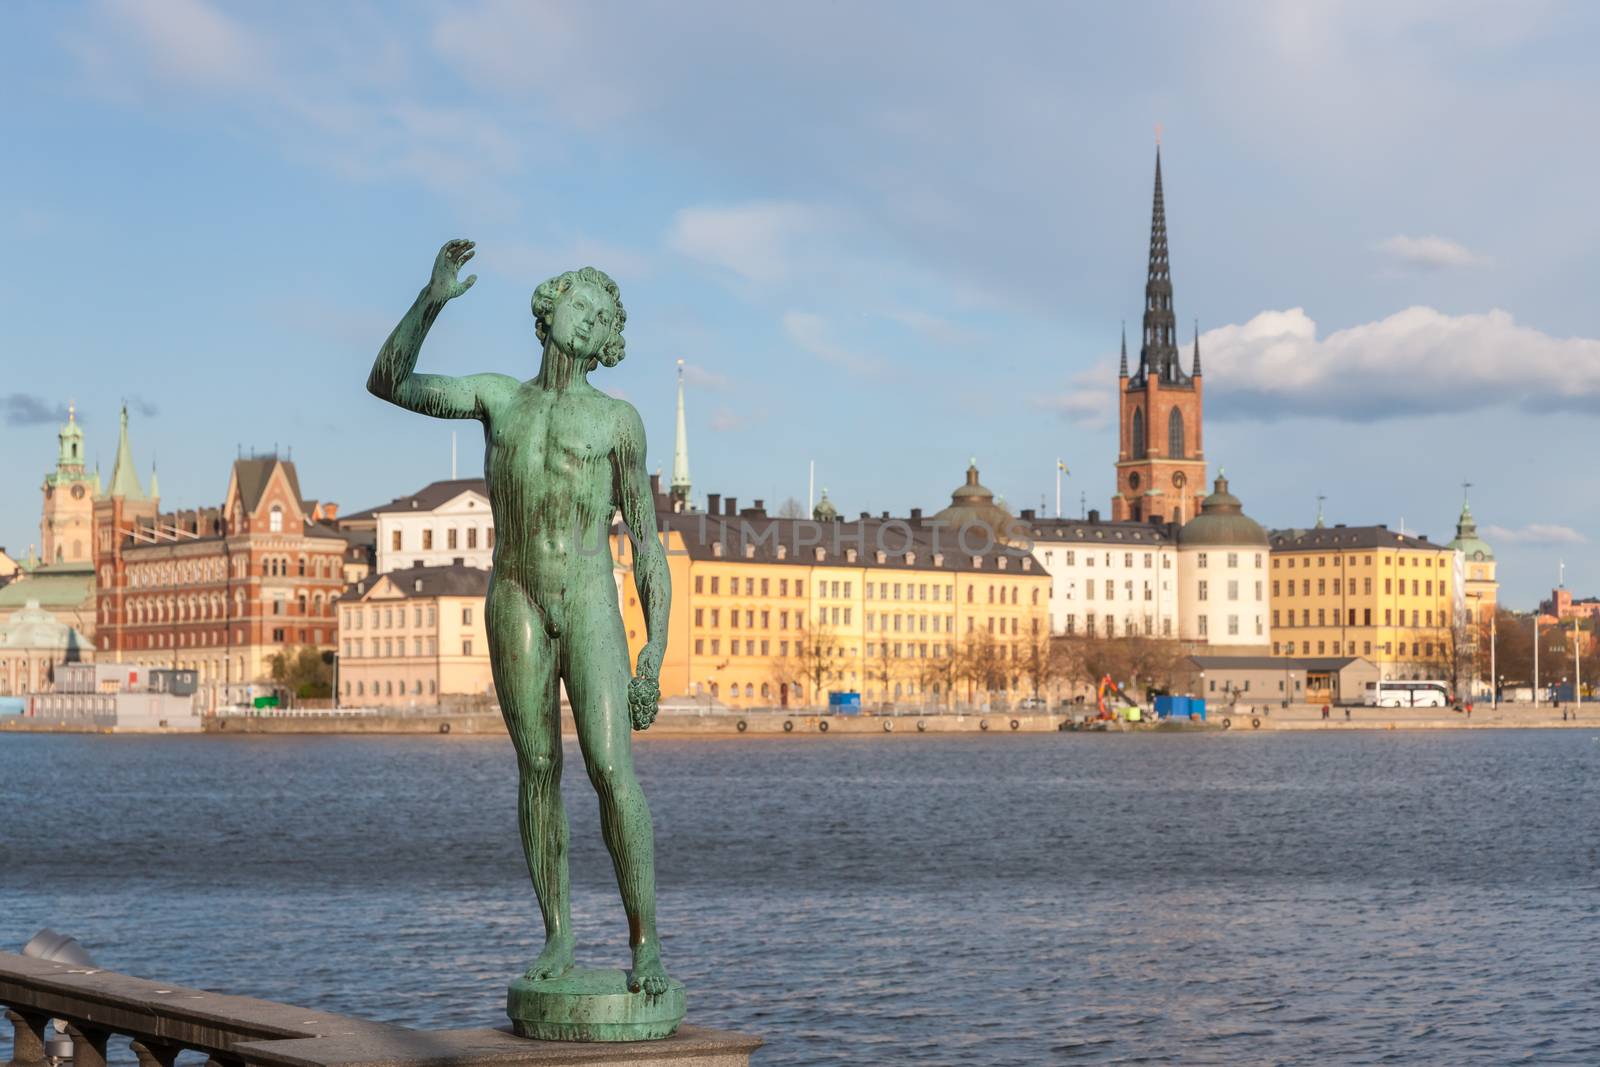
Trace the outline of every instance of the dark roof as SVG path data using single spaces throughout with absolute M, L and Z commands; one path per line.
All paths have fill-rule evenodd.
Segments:
M 416 493 L 395 498 L 388 503 L 339 517 L 341 522 L 370 518 L 382 513 L 405 511 L 422 511 L 431 510 L 467 491 L 475 491 L 484 496 L 488 496 L 485 479 L 481 477 L 438 481 L 429 484 Z
M 1243 513 L 1241 501 L 1230 492 L 1227 478 L 1219 473 L 1214 484 L 1214 491 L 1202 501 L 1201 512 L 1179 530 L 1179 543 L 1186 547 L 1235 546 L 1268 545 L 1268 535 L 1264 528 Z
M 1270 531 L 1269 536 L 1272 549 L 1286 551 L 1309 550 L 1342 550 L 1356 548 L 1405 548 L 1441 551 L 1452 551 L 1447 545 L 1430 541 L 1423 537 L 1397 533 L 1380 524 L 1369 526 L 1349 526 L 1339 525 L 1306 529 L 1287 529 Z
M 1100 543 L 1111 541 L 1122 543 L 1130 542 L 1146 542 L 1159 545 L 1173 543 L 1174 539 L 1168 526 L 1145 522 L 1123 521 L 1093 521 L 1073 519 L 1031 519 L 1023 517 L 1012 528 L 1026 527 L 1032 538 L 1056 541 L 1078 541 Z
M 750 511 L 734 516 L 715 516 L 705 513 L 671 514 L 657 516 L 662 528 L 678 531 L 691 560 L 722 559 L 774 564 L 887 567 L 913 571 L 973 571 L 1011 576 L 1048 574 L 1036 558 L 1019 548 L 1008 549 L 989 538 L 968 534 L 964 549 L 957 529 L 910 520 L 878 519 L 836 522 L 776 518 Z M 852 562 L 846 553 L 855 548 L 857 558 Z M 974 554 L 975 550 L 983 565 L 974 567 Z M 777 552 L 779 544 L 787 550 L 781 559 Z M 876 561 L 880 548 L 885 556 L 882 564 Z M 822 560 L 816 557 L 818 547 L 825 551 Z M 1007 562 L 1003 571 L 998 564 L 1003 557 Z M 722 544 L 721 556 L 714 546 Z M 907 562 L 908 552 L 915 562 Z
M 406 568 L 371 576 L 349 587 L 338 599 L 347 602 L 364 600 L 382 579 L 388 578 L 405 598 L 447 596 L 486 596 L 490 575 L 489 571 L 458 564 L 443 566 Z
M 296 501 L 302 500 L 296 469 L 292 461 L 279 459 L 276 455 L 246 459 L 236 459 L 234 469 L 238 484 L 240 498 L 247 512 L 253 513 L 259 504 L 274 467 L 282 465 L 292 494 Z
M 1340 671 L 1356 662 L 1366 662 L 1363 657 L 1300 657 L 1200 655 L 1193 655 L 1191 659 L 1200 669 L 1219 669 L 1230 668 L 1250 670 L 1268 669 L 1283 670 Z

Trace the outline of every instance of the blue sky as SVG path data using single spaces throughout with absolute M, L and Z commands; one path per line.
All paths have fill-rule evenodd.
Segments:
M 362 389 L 373 354 L 426 279 L 437 246 L 456 235 L 477 240 L 479 284 L 443 314 L 421 358 L 426 371 L 533 373 L 537 359 L 527 297 L 550 274 L 591 262 L 617 277 L 629 312 L 627 360 L 593 380 L 639 406 L 652 441 L 651 466 L 670 467 L 674 361 L 687 360 L 695 490 L 804 500 L 808 460 L 845 513 L 942 506 L 970 456 L 1014 509 L 1053 499 L 1055 457 L 1067 460 L 1066 508 L 1107 507 L 1112 481 L 1118 324 L 1139 319 L 1148 231 L 1154 124 L 1161 122 L 1176 309 L 1183 327 L 1199 318 L 1207 378 L 1206 456 L 1266 525 L 1309 524 L 1322 492 L 1330 521 L 1383 522 L 1447 539 L 1469 478 L 1475 512 L 1501 558 L 1506 599 L 1527 607 L 1554 583 L 1558 558 L 1577 591 L 1599 592 L 1600 479 L 1590 458 L 1600 396 L 1600 323 L 1596 323 L 1596 8 L 1574 4 L 856 5 L 435 3 L 226 5 L 197 0 L 11 5 L 0 51 L 0 233 L 9 252 L 0 268 L 0 542 L 19 555 L 37 536 L 40 478 L 53 461 L 56 414 L 76 399 L 94 456 L 109 476 L 118 403 L 129 402 L 141 472 L 156 462 L 168 507 L 218 503 L 237 448 L 292 448 L 306 494 L 362 508 L 449 474 L 450 430 L 458 430 L 463 474 L 482 469 L 476 424 L 433 422 L 380 404 Z

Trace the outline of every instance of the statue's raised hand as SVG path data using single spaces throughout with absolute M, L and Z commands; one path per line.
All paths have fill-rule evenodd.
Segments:
M 430 291 L 437 297 L 446 301 L 456 298 L 466 292 L 476 282 L 476 275 L 469 275 L 464 281 L 457 281 L 460 268 L 474 256 L 474 243 L 464 239 L 456 239 L 448 242 L 442 247 L 436 258 L 429 286 Z

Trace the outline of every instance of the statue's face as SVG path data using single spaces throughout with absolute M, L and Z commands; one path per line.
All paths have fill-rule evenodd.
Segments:
M 560 298 L 553 313 L 550 327 L 552 340 L 562 350 L 579 360 L 595 358 L 612 336 L 617 315 L 616 303 L 603 288 L 587 282 L 578 282 Z

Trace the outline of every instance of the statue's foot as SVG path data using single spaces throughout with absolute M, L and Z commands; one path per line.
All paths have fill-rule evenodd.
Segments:
M 642 992 L 649 996 L 658 996 L 667 993 L 669 981 L 667 974 L 661 962 L 658 943 L 652 940 L 635 946 L 633 950 L 633 967 L 629 977 L 629 990 L 635 992 Z
M 559 978 L 568 973 L 574 967 L 575 945 L 573 936 L 569 934 L 549 935 L 538 959 L 523 972 L 526 979 L 537 981 Z

